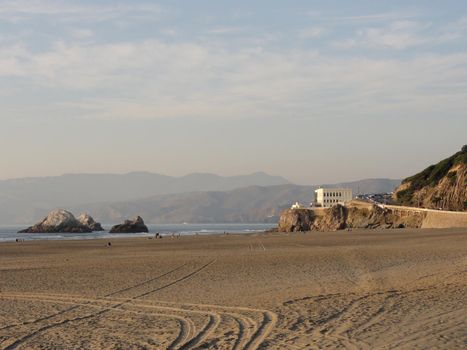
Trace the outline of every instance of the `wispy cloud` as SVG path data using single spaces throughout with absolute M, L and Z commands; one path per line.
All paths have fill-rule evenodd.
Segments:
M 432 46 L 442 44 L 461 37 L 459 28 L 455 31 L 451 30 L 449 31 L 442 27 L 435 27 L 430 23 L 426 23 L 418 21 L 395 21 L 383 26 L 377 26 L 360 28 L 355 30 L 354 35 L 348 38 L 334 42 L 332 46 L 342 49 L 347 49 L 355 47 L 374 48 L 382 48 L 398 50 L 402 50 L 414 47 L 423 46 Z
M 183 117 L 202 118 L 237 118 L 242 116 L 271 117 L 297 116 L 315 118 L 366 113 L 384 113 L 404 109 L 414 110 L 420 113 L 449 103 L 450 108 L 466 108 L 467 54 L 435 55 L 415 57 L 409 60 L 332 57 L 303 49 L 290 52 L 250 48 L 235 50 L 208 44 L 182 43 L 166 43 L 156 40 L 100 45 L 89 45 L 58 43 L 48 52 L 36 53 L 20 45 L 0 48 L 0 76 L 27 79 L 30 86 L 73 92 L 73 100 L 60 102 L 60 110 L 69 109 L 68 113 L 90 118 L 118 119 Z M 105 95 L 96 95 L 96 91 L 106 91 Z
M 466 36 L 467 32 L 467 17 L 463 17 L 458 20 L 447 24 L 441 27 L 440 36 L 441 38 L 445 38 L 447 40 L 455 40 Z
M 227 35 L 231 34 L 235 34 L 240 33 L 246 30 L 248 28 L 239 26 L 237 27 L 217 27 L 209 30 L 208 33 L 211 34 L 218 34 L 222 35 L 227 34 Z
M 139 3 L 132 5 L 115 3 L 107 5 L 99 4 L 78 4 L 75 2 L 60 0 L 13 0 L 0 3 L 0 19 L 3 20 L 15 22 L 28 19 L 39 16 L 48 16 L 59 17 L 60 21 L 73 20 L 86 20 L 99 21 L 115 19 L 124 16 L 134 17 L 151 16 L 161 13 L 162 9 L 158 5 L 150 3 Z
M 325 31 L 326 30 L 322 27 L 309 27 L 311 28 L 306 28 L 302 29 L 299 33 L 299 36 L 304 39 L 309 39 L 321 37 Z
M 420 16 L 420 14 L 403 13 L 391 12 L 377 13 L 361 15 L 347 16 L 335 16 L 324 14 L 321 12 L 312 11 L 307 14 L 316 21 L 337 22 L 360 23 L 365 23 L 376 22 L 380 23 L 383 22 L 404 20 L 408 19 L 412 19 Z
M 467 69 L 467 58 L 466 54 L 432 53 L 415 53 L 409 58 L 370 58 L 372 53 L 384 49 L 399 51 L 449 40 L 466 30 L 467 21 L 464 17 L 449 28 L 440 29 L 429 23 L 401 18 L 399 14 L 383 13 L 379 14 L 333 18 L 360 23 L 336 39 L 335 46 L 347 50 L 345 55 L 321 47 L 313 49 L 301 47 L 310 45 L 280 46 L 290 35 L 259 29 L 255 35 L 240 36 L 239 45 L 232 45 L 221 36 L 247 32 L 245 25 L 218 27 L 204 30 L 202 39 L 184 36 L 175 29 L 153 31 L 177 38 L 168 40 L 145 37 L 99 41 L 96 28 L 86 24 L 63 26 L 71 36 L 65 39 L 57 37 L 38 49 L 36 45 L 20 40 L 0 41 L 0 77 L 5 81 L 22 81 L 17 86 L 27 86 L 32 96 L 35 88 L 72 96 L 60 102 L 60 111 L 68 109 L 69 113 L 92 118 L 145 118 L 184 117 L 203 118 L 253 116 L 261 117 L 294 115 L 305 117 L 367 113 L 382 113 L 390 109 L 409 108 L 424 110 L 434 102 L 449 101 L 450 105 L 467 108 L 465 101 L 459 98 L 459 92 L 466 93 Z M 74 5 L 70 2 L 45 0 L 7 2 L 0 5 L 0 17 L 55 16 L 62 18 L 108 18 L 113 16 L 157 14 L 160 7 L 151 5 Z M 321 38 L 329 30 L 327 26 L 320 24 L 291 31 L 303 39 Z M 353 48 L 365 48 L 352 57 Z
M 74 38 L 79 39 L 86 39 L 90 38 L 94 36 L 94 32 L 92 30 L 86 29 L 75 29 L 77 30 L 72 30 L 71 34 Z

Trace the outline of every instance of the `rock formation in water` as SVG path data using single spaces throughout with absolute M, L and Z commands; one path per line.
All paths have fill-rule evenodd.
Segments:
M 83 224 L 75 218 L 73 214 L 65 210 L 61 209 L 57 209 L 49 213 L 47 217 L 40 222 L 24 230 L 19 231 L 19 233 L 81 233 L 92 232 L 92 229 L 88 226 Z
M 101 224 L 95 221 L 89 214 L 85 213 L 83 213 L 77 218 L 79 222 L 83 225 L 88 227 L 93 231 L 104 231 L 104 230 Z
M 462 150 L 450 157 L 443 160 L 437 164 L 432 165 L 421 172 L 402 181 L 401 185 L 395 190 L 394 199 L 401 205 L 421 207 L 435 209 L 439 209 L 461 211 L 467 211 L 467 144 L 462 149 Z
M 109 232 L 112 233 L 133 233 L 148 232 L 148 229 L 143 220 L 140 216 L 137 216 L 137 217 L 131 220 L 125 220 L 123 224 L 113 226 Z

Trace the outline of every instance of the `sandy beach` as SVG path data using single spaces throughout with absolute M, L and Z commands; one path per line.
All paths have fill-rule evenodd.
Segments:
M 103 240 L 72 241 L 43 241 L 0 244 L 0 349 L 286 349 L 458 349 L 467 347 L 467 229 L 438 229 L 434 230 L 399 230 L 312 233 L 199 236 L 157 239 L 138 238 L 113 240 L 110 249 Z

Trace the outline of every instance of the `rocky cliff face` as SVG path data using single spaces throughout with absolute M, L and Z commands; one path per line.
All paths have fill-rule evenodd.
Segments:
M 425 213 L 410 213 L 396 212 L 390 209 L 380 207 L 370 204 L 362 204 L 352 203 L 348 206 L 343 206 L 338 204 L 330 208 L 309 210 L 307 209 L 290 209 L 283 212 L 279 220 L 278 231 L 283 232 L 316 231 L 333 231 L 351 228 L 375 229 L 380 228 L 401 228 L 405 227 L 414 228 L 420 228 L 425 217 Z
M 435 165 L 429 167 L 423 171 L 415 175 L 404 180 L 394 193 L 395 200 L 400 204 L 404 205 L 446 210 L 467 211 L 467 144 L 461 151 Z
M 280 217 L 278 227 L 279 232 L 291 232 L 312 231 L 315 219 L 315 215 L 313 211 L 305 209 L 288 209 L 283 212 Z

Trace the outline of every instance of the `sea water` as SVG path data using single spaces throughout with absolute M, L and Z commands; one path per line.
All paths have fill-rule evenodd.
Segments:
M 0 225 L 0 242 L 11 242 L 17 239 L 32 240 L 65 240 L 88 239 L 114 238 L 133 237 L 153 237 L 155 233 L 159 233 L 163 236 L 169 236 L 173 234 L 188 235 L 203 235 L 229 233 L 243 233 L 262 232 L 273 227 L 274 224 L 251 223 L 247 224 L 243 223 L 235 224 L 168 224 L 148 225 L 149 233 L 112 234 L 108 232 L 112 225 L 103 225 L 105 231 L 88 233 L 16 233 L 28 226 L 26 225 Z

